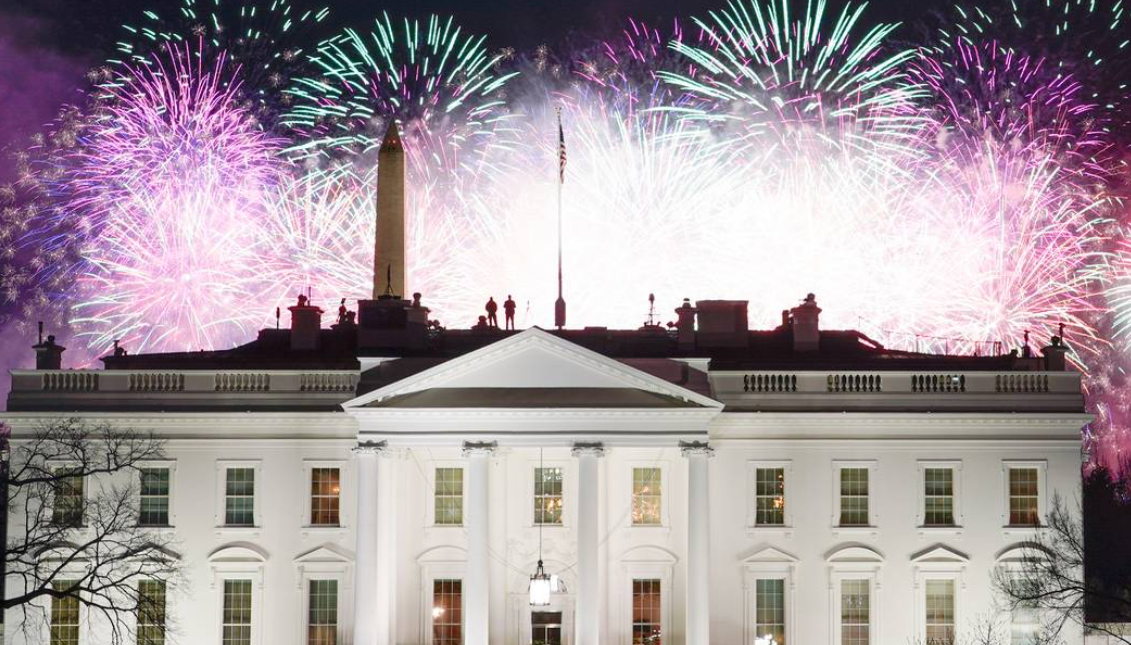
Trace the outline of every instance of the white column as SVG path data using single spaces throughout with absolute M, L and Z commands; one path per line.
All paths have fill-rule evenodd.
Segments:
M 379 456 L 385 449 L 384 442 L 364 442 L 352 450 L 357 462 L 357 495 L 356 567 L 354 597 L 355 598 L 353 640 L 354 645 L 387 645 L 387 634 L 379 640 L 378 617 L 378 489 L 378 470 Z
M 708 460 L 714 451 L 704 442 L 681 443 L 682 453 L 688 461 L 688 544 L 686 606 L 687 645 L 710 645 L 709 568 L 710 564 Z
M 495 442 L 487 443 L 465 443 L 463 451 L 469 462 L 468 473 L 468 487 L 467 514 L 464 519 L 467 530 L 467 565 L 462 589 L 464 612 L 464 636 L 466 645 L 489 645 L 489 596 L 490 592 L 489 577 L 489 490 L 488 483 L 490 459 L 495 449 Z
M 576 597 L 576 645 L 598 645 L 600 637 L 600 621 L 599 540 L 599 477 L 598 460 L 604 453 L 602 444 L 574 444 L 573 453 L 579 460 L 577 525 L 578 561 L 578 587 Z

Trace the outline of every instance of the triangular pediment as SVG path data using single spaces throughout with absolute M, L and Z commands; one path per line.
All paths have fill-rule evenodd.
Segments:
M 436 407 L 436 401 L 494 397 L 500 401 L 518 402 L 503 407 L 522 407 L 522 401 L 551 401 L 545 407 L 556 407 L 552 401 L 562 401 L 565 407 L 583 389 L 593 393 L 593 397 L 614 406 L 620 398 L 625 401 L 623 407 L 639 407 L 659 405 L 664 401 L 695 407 L 722 409 L 721 403 L 703 395 L 582 347 L 537 328 L 532 328 L 372 391 L 343 404 L 345 409 L 388 405 L 390 400 L 399 399 L 401 405 L 413 407 Z M 649 394 L 642 397 L 631 392 Z
M 913 555 L 910 560 L 916 564 L 938 564 L 965 563 L 969 561 L 969 557 L 966 555 L 945 545 L 936 545 Z
M 743 558 L 742 564 L 783 563 L 792 564 L 799 562 L 797 557 L 787 552 L 783 551 L 771 546 L 767 546 L 758 550 Z

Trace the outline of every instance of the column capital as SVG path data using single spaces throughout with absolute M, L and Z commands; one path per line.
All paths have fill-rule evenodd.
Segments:
M 489 457 L 493 455 L 497 449 L 497 442 L 492 441 L 488 442 L 463 442 L 462 453 L 464 457 L 485 456 Z
M 713 457 L 715 450 L 706 442 L 702 442 L 696 441 L 692 442 L 680 441 L 679 446 L 684 457 L 702 456 L 708 458 Z
M 356 456 L 374 455 L 379 456 L 387 451 L 387 445 L 385 441 L 359 441 L 357 445 L 350 451 Z
M 588 456 L 603 457 L 605 450 L 603 443 L 599 442 L 575 442 L 572 447 L 571 454 L 575 457 Z

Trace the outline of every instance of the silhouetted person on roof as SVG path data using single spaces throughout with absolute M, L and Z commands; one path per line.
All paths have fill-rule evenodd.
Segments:
M 505 329 L 512 330 L 515 328 L 514 323 L 515 312 L 517 306 L 511 295 L 508 294 L 507 299 L 503 305 L 505 316 Z
M 493 299 L 493 297 L 489 297 L 489 299 L 485 306 L 487 314 L 488 322 L 490 326 L 496 328 L 498 327 L 497 320 L 497 315 L 498 305 Z
M 338 313 L 337 323 L 342 324 L 346 322 L 347 315 L 346 300 L 345 298 L 342 298 L 339 306 Z

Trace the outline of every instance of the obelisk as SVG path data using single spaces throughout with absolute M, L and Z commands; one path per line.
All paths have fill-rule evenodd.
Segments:
M 377 176 L 376 231 L 373 278 L 373 298 L 377 299 L 383 296 L 405 297 L 405 153 L 395 122 L 390 123 L 379 150 Z

